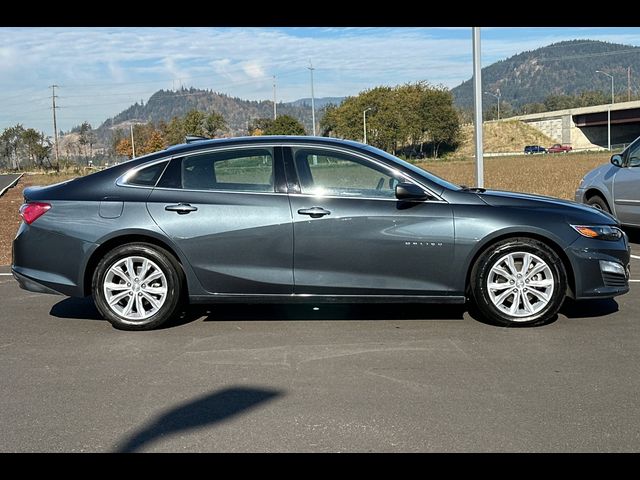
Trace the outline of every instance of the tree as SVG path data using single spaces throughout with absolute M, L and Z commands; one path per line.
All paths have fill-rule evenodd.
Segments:
M 183 120 L 178 117 L 173 117 L 171 121 L 167 124 L 165 126 L 162 132 L 165 139 L 165 142 L 169 145 L 174 145 L 183 143 L 185 135 L 184 131 Z
M 44 162 L 47 159 L 48 166 L 53 167 L 49 159 L 52 147 L 51 143 L 43 132 L 38 132 L 32 128 L 22 131 L 22 141 L 27 152 L 29 158 L 36 166 L 45 167 Z
M 186 136 L 199 136 L 207 138 L 215 138 L 219 133 L 227 128 L 227 124 L 222 115 L 213 111 L 208 114 L 193 108 L 182 117 L 173 117 L 171 121 L 167 124 L 159 124 L 157 130 L 163 137 L 165 145 L 173 145 L 183 143 Z
M 205 118 L 205 114 L 202 112 L 194 109 L 186 113 L 183 119 L 182 124 L 183 132 L 183 136 L 199 136 L 204 137 L 205 135 L 204 122 Z
M 215 138 L 217 134 L 227 128 L 226 122 L 224 118 L 221 114 L 215 112 L 211 112 L 204 118 L 203 127 L 206 138 Z
M 324 113 L 320 121 L 320 131 L 321 136 L 330 136 L 336 130 L 337 122 L 337 105 L 333 104 L 329 104 L 325 106 Z
M 249 123 L 248 130 L 249 135 L 256 136 L 265 135 L 266 130 L 270 128 L 274 120 L 270 118 L 256 118 Z
M 265 133 L 267 135 L 305 135 L 306 133 L 303 125 L 296 119 L 288 115 L 280 115 L 266 128 Z
M 423 106 L 425 118 L 425 131 L 432 145 L 433 156 L 437 158 L 440 147 L 445 144 L 455 148 L 458 143 L 458 139 L 460 131 L 460 124 L 457 112 L 453 105 L 451 93 L 447 90 L 432 90 L 425 98 L 425 103 Z
M 81 125 L 78 132 L 79 134 L 79 138 L 78 142 L 83 151 L 83 155 L 87 160 L 87 165 L 89 156 L 87 153 L 87 145 L 89 146 L 92 157 L 93 144 L 95 141 L 95 135 L 91 125 L 88 121 L 84 121 Z
M 339 107 L 329 108 L 320 124 L 324 135 L 332 134 L 344 138 L 362 140 L 364 136 L 364 112 L 367 111 L 367 143 L 392 153 L 402 151 L 411 155 L 423 150 L 424 145 L 430 145 L 435 157 L 444 144 L 454 149 L 458 141 L 460 119 L 454 106 L 452 95 L 447 88 L 433 86 L 426 82 L 416 82 L 394 87 L 380 86 L 362 92 L 356 96 L 347 98 Z
M 140 145 L 140 152 L 136 151 L 137 154 L 142 155 L 155 152 L 161 150 L 166 147 L 164 138 L 161 131 L 151 126 Z
M 116 145 L 115 150 L 117 155 L 122 156 L 127 156 L 128 158 L 132 158 L 133 154 L 131 140 L 125 137 L 120 139 Z
M 23 141 L 24 127 L 20 124 L 16 124 L 15 126 L 7 128 L 2 133 L 0 141 L 2 144 L 4 152 L 7 158 L 7 163 L 11 164 L 12 168 L 20 170 L 20 151 L 24 145 Z

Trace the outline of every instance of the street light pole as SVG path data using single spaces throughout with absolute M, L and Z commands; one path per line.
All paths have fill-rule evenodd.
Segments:
M 367 144 L 367 134 L 366 117 L 366 113 L 371 110 L 372 110 L 372 107 L 368 107 L 370 108 L 366 108 L 363 112 L 363 134 L 364 144 Z
M 600 73 L 610 77 L 611 83 L 611 103 L 608 108 L 608 150 L 611 151 L 611 106 L 615 103 L 614 92 L 614 79 L 613 75 L 607 73 L 602 71 L 597 70 L 596 73 Z
M 274 119 L 275 121 L 277 117 L 276 90 L 276 78 L 274 74 L 273 76 L 273 113 Z
M 480 27 L 472 27 L 473 72 L 473 86 L 474 108 L 474 138 L 476 158 L 476 182 L 478 187 L 483 187 L 484 183 L 483 152 L 483 131 L 482 108 L 482 97 L 481 90 L 482 86 L 481 77 L 481 59 L 480 36 Z
M 307 67 L 310 71 L 311 85 L 311 98 L 312 118 L 312 124 L 313 136 L 317 135 L 316 134 L 315 110 L 314 92 L 313 71 L 315 70 L 310 59 L 309 63 L 310 65 L 311 66 Z
M 499 122 L 500 118 L 500 100 L 501 96 L 500 91 L 501 90 L 497 89 L 497 94 L 496 94 L 489 92 L 484 92 L 484 94 L 490 95 L 495 97 L 496 99 L 497 97 L 497 119 Z

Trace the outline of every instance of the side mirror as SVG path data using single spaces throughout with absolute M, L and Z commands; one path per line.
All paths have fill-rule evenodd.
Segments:
M 610 160 L 611 164 L 612 164 L 618 167 L 621 167 L 623 162 L 622 160 L 622 156 L 618 154 L 616 154 L 612 156 Z
M 395 195 L 398 200 L 426 200 L 430 196 L 420 187 L 412 183 L 398 183 L 395 187 Z

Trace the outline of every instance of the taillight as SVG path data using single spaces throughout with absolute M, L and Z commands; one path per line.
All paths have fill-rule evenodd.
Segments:
M 37 219 L 45 213 L 51 208 L 50 204 L 39 202 L 32 202 L 21 205 L 19 212 L 22 218 L 25 222 L 30 225 Z

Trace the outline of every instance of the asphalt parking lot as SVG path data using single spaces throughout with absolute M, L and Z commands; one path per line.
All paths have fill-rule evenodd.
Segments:
M 19 289 L 6 267 L 0 267 L 0 403 L 0 452 L 111 452 L 140 451 L 211 452 L 439 452 L 443 451 L 606 452 L 633 452 L 640 450 L 640 235 L 634 234 L 631 293 L 614 299 L 565 304 L 556 322 L 539 328 L 521 329 L 498 328 L 479 322 L 462 308 L 411 305 L 359 306 L 355 305 L 309 306 L 234 306 L 191 308 L 183 319 L 169 328 L 151 332 L 120 332 L 101 319 L 90 301 L 30 293 Z
M 14 185 L 19 179 L 23 175 L 19 174 L 5 174 L 0 176 L 0 197 L 9 188 Z

